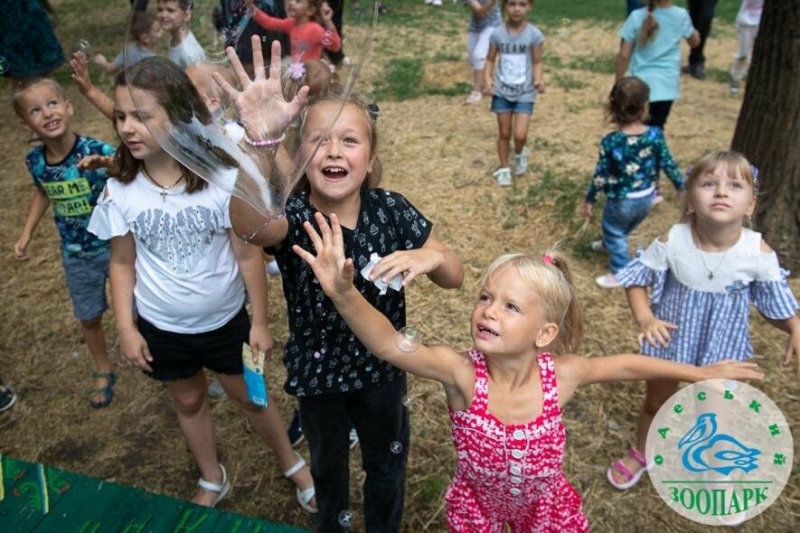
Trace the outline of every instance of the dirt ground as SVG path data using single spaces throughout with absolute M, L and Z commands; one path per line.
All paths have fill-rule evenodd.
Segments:
M 494 117 L 485 104 L 473 108 L 462 104 L 464 96 L 423 96 L 412 100 L 380 102 L 380 154 L 385 170 L 384 187 L 402 192 L 433 221 L 436 236 L 454 248 L 465 263 L 466 279 L 461 290 L 443 291 L 424 279 L 414 283 L 407 295 L 409 324 L 421 330 L 425 343 L 470 347 L 468 319 L 483 268 L 496 256 L 507 251 L 541 250 L 562 239 L 564 250 L 573 257 L 572 268 L 585 313 L 586 337 L 581 353 L 590 356 L 636 351 L 636 332 L 623 292 L 596 288 L 593 278 L 605 272 L 605 256 L 587 251 L 588 243 L 600 235 L 598 216 L 586 228 L 566 210 L 557 193 L 568 183 L 576 184 L 576 206 L 591 175 L 600 138 L 610 127 L 603 122 L 601 106 L 614 75 L 575 67 L 583 57 L 612 57 L 618 44 L 614 26 L 566 21 L 562 26 L 545 28 L 548 90 L 537 104 L 530 131 L 532 169 L 510 189 L 497 188 L 490 174 L 496 166 Z M 58 236 L 48 214 L 37 230 L 27 262 L 17 262 L 10 251 L 26 216 L 32 186 L 23 161 L 27 137 L 12 113 L 7 89 L 0 94 L 0 163 L 6 201 L 0 212 L 0 269 L 5 272 L 0 283 L 0 374 L 21 396 L 18 406 L 0 416 L 0 452 L 159 493 L 187 499 L 194 493 L 197 472 L 184 445 L 167 394 L 159 384 L 121 363 L 111 311 L 104 317 L 111 355 L 120 377 L 111 407 L 97 411 L 90 410 L 84 391 L 90 387 L 90 360 L 73 320 L 58 253 Z M 644 385 L 633 383 L 582 389 L 564 411 L 569 438 L 565 464 L 566 475 L 584 498 L 584 507 L 595 532 L 700 531 L 708 530 L 668 510 L 648 481 L 629 492 L 617 492 L 604 481 L 608 462 L 620 456 L 633 438 Z M 212 401 L 219 450 L 235 488 L 221 508 L 274 521 L 311 527 L 313 522 L 294 501 L 294 488 L 282 477 L 276 460 L 227 401 Z M 405 531 L 445 531 L 443 494 L 455 465 L 442 390 L 437 384 L 410 377 L 412 440 L 406 490 Z M 683 79 L 684 98 L 675 105 L 667 129 L 668 143 L 683 167 L 711 148 L 728 147 L 742 99 L 730 98 L 722 81 Z M 767 379 L 759 387 L 781 408 L 791 427 L 800 427 L 800 386 L 790 371 L 778 365 L 787 337 L 755 317 L 751 329 L 758 360 L 767 371 Z M 455 35 L 445 32 L 431 41 L 427 58 L 436 50 L 440 59 L 426 63 L 425 84 L 444 87 L 469 80 L 470 70 L 463 59 L 461 26 L 455 25 Z M 793 474 L 781 497 L 770 509 L 745 524 L 739 531 L 791 532 L 800 524 L 800 478 L 796 460 Z M 273 400 L 288 420 L 295 401 L 281 391 L 285 375 L 279 356 L 288 329 L 279 281 L 271 280 L 271 330 L 278 343 L 267 376 Z M 381 75 L 383 64 L 402 54 L 403 43 L 415 42 L 414 29 L 380 32 L 359 85 L 366 89 Z M 679 220 L 680 211 L 670 186 L 665 185 L 666 199 L 633 235 L 631 247 L 644 246 Z M 68 85 L 67 90 L 75 105 L 75 130 L 115 143 L 111 126 Z M 708 47 L 709 67 L 726 70 L 735 44 L 731 27 L 720 25 Z M 359 450 L 352 453 L 352 510 L 357 520 L 353 530 L 361 530 Z M 541 186 L 544 175 L 555 176 L 555 186 Z M 358 31 L 352 31 L 350 45 L 357 41 Z M 791 281 L 797 295 L 800 283 Z

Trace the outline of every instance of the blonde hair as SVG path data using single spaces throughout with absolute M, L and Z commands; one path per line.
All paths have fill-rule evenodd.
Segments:
M 649 0 L 647 7 L 647 15 L 641 26 L 638 41 L 639 46 L 646 46 L 655 36 L 659 28 L 658 22 L 654 19 L 654 10 L 656 6 L 656 0 Z
M 575 353 L 583 340 L 583 319 L 581 307 L 571 280 L 571 275 L 565 258 L 554 246 L 542 255 L 516 253 L 503 255 L 494 260 L 487 269 L 481 281 L 482 286 L 499 271 L 509 267 L 514 267 L 521 278 L 542 300 L 546 320 L 558 325 L 558 334 L 552 345 L 553 351 Z
M 701 177 L 709 173 L 713 173 L 720 165 L 724 165 L 730 176 L 735 176 L 741 179 L 751 187 L 755 199 L 757 188 L 755 169 L 743 154 L 735 151 L 715 150 L 704 155 L 688 170 L 685 185 L 686 194 L 684 200 L 684 206 L 682 222 L 688 222 L 694 225 L 695 221 L 695 214 L 689 212 L 689 203 L 691 199 L 691 195 Z M 744 225 L 749 227 L 751 223 L 749 217 L 745 217 L 743 221 Z
M 22 99 L 29 91 L 38 86 L 43 85 L 49 86 L 62 101 L 67 101 L 66 95 L 63 88 L 58 82 L 51 78 L 43 77 L 33 77 L 24 79 L 18 82 L 14 87 L 12 102 L 13 108 L 16 114 L 23 120 L 27 121 L 27 116 L 26 111 L 22 106 Z

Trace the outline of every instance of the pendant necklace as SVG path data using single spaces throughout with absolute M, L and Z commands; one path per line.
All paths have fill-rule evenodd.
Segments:
M 721 267 L 724 264 L 726 257 L 733 246 L 731 246 L 724 252 L 720 261 L 716 268 L 712 270 L 708 265 L 706 261 L 706 253 L 701 249 L 701 258 L 704 266 L 708 272 L 708 279 L 713 280 L 716 273 Z
M 146 168 L 146 166 L 142 163 L 142 170 L 146 177 L 155 185 L 161 189 L 160 195 L 163 201 L 165 201 L 169 191 L 178 185 L 183 179 L 183 172 L 175 182 L 167 186 L 164 186 L 155 181 L 153 177 L 149 173 Z

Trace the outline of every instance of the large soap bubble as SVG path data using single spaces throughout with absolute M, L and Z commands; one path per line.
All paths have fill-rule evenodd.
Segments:
M 346 99 L 352 91 L 368 53 L 378 19 L 377 1 L 369 7 L 371 11 L 345 17 L 343 35 L 326 27 L 332 12 L 325 2 L 317 11 L 318 31 L 307 38 L 291 32 L 292 25 L 301 20 L 294 11 L 296 4 L 277 0 L 178 0 L 179 9 L 171 11 L 165 7 L 176 4 L 136 1 L 131 11 L 123 56 L 126 82 L 137 111 L 147 113 L 152 105 L 153 83 L 169 88 L 181 87 L 163 102 L 168 119 L 165 123 L 146 122 L 148 129 L 171 156 L 204 179 L 231 193 L 251 206 L 263 222 L 242 233 L 245 238 L 282 214 L 285 202 L 303 175 L 314 150 L 302 149 L 298 137 L 304 108 L 309 100 L 335 83 L 342 87 L 337 106 L 330 106 L 329 128 L 333 125 Z M 154 17 L 158 22 L 168 45 L 169 59 L 181 67 L 177 69 L 156 60 L 135 61 L 137 39 L 149 25 Z M 336 65 L 329 60 L 311 60 L 320 54 L 320 48 L 335 49 L 340 42 L 343 55 L 333 55 Z M 195 91 L 188 88 L 180 69 L 187 75 Z M 188 18 L 189 35 L 179 30 Z M 276 38 L 283 46 L 272 44 Z M 318 0 L 307 0 L 313 6 Z

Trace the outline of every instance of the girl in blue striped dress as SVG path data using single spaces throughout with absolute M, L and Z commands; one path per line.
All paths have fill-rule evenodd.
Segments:
M 642 353 L 655 357 L 700 366 L 706 366 L 728 358 L 742 360 L 752 357 L 753 349 L 748 332 L 750 304 L 754 303 L 767 322 L 791 335 L 782 363 L 787 366 L 795 356 L 800 357 L 800 322 L 795 314 L 798 305 L 786 281 L 788 272 L 780 268 L 776 254 L 762 241 L 761 234 L 746 228 L 756 205 L 757 172 L 743 156 L 735 152 L 714 151 L 701 158 L 687 176 L 685 206 L 682 223 L 675 225 L 616 276 L 625 287 L 632 312 L 641 329 L 639 340 Z M 650 424 L 661 405 L 678 389 L 678 383 L 673 381 L 648 381 L 644 403 L 639 421 L 637 446 L 608 469 L 607 478 L 614 487 L 624 490 L 634 486 L 647 468 L 647 461 L 642 452 Z M 648 286 L 651 290 L 649 305 L 647 295 Z

